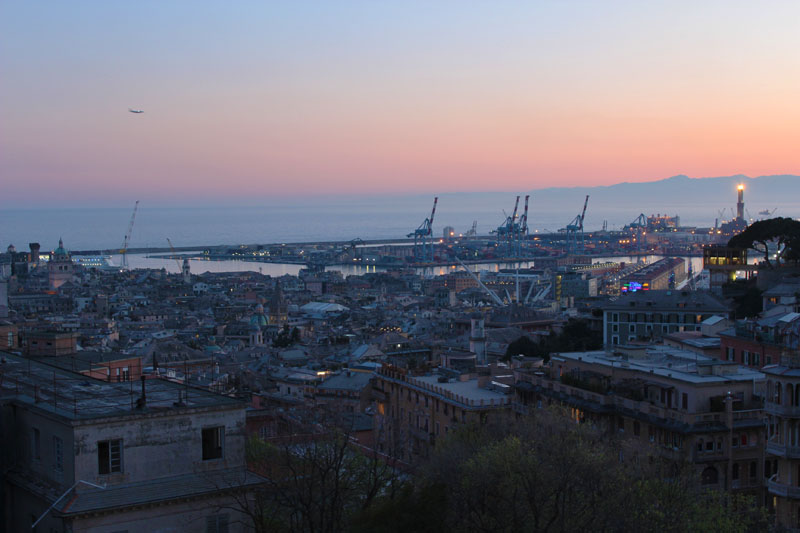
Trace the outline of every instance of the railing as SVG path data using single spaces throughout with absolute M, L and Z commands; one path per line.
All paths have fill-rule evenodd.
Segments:
M 768 440 L 767 442 L 766 451 L 771 454 L 787 458 L 788 459 L 795 459 L 800 458 L 800 446 L 795 446 L 783 444 L 773 440 Z
M 779 481 L 778 474 L 775 474 L 767 480 L 767 486 L 770 493 L 778 496 L 795 499 L 800 499 L 800 487 L 785 484 Z
M 786 405 L 769 401 L 765 401 L 765 411 L 770 414 L 781 416 L 792 417 L 800 417 L 800 406 Z

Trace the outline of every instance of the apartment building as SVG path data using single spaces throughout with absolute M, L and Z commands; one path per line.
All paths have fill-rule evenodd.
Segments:
M 377 450 L 412 464 L 421 457 L 427 457 L 437 440 L 456 428 L 467 424 L 484 422 L 489 417 L 502 412 L 510 412 L 512 400 L 512 386 L 513 376 L 510 371 L 503 375 L 497 372 L 493 375 L 487 370 L 483 374 L 460 372 L 456 370 L 441 368 L 435 373 L 415 376 L 400 367 L 384 366 L 377 371 L 373 380 L 373 397 L 376 402 L 375 426 Z
M 767 419 L 768 438 L 766 448 L 768 455 L 768 463 L 772 465 L 771 475 L 768 480 L 767 487 L 775 509 L 777 523 L 788 528 L 800 528 L 800 357 L 796 350 L 793 354 L 780 356 L 777 364 L 768 366 L 762 369 L 767 378 L 765 408 Z
M 679 461 L 687 460 L 695 465 L 704 485 L 713 489 L 745 491 L 762 497 L 765 478 L 764 463 L 765 434 L 763 406 L 764 375 L 757 371 L 690 352 L 664 346 L 619 348 L 617 352 L 598 351 L 554 354 L 548 367 L 540 369 L 516 369 L 515 411 L 525 414 L 536 408 L 552 404 L 566 405 L 576 420 L 596 425 L 614 435 L 638 440 L 644 445 L 652 445 L 659 455 Z
M 728 305 L 709 292 L 697 291 L 678 291 L 674 290 L 660 291 L 649 290 L 627 293 L 603 306 L 603 333 L 604 345 L 609 346 L 629 343 L 635 341 L 659 339 L 665 334 L 687 331 L 700 331 L 702 322 L 715 315 L 726 317 L 731 313 Z
M 260 478 L 245 469 L 245 405 L 237 400 L 162 380 L 144 380 L 124 383 L 106 382 L 9 353 L 1 353 L 0 358 L 0 498 L 4 531 L 85 532 L 122 532 L 149 531 L 200 532 L 246 531 L 244 516 L 236 510 L 231 497 L 259 483 Z

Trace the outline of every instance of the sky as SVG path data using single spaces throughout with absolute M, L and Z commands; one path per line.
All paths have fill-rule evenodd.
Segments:
M 667 2 L 563 1 L 519 2 L 455 1 L 215 2 L 203 1 L 69 2 L 4 0 L 0 5 L 0 207 L 129 205 L 136 199 L 164 205 L 278 199 L 308 195 L 417 194 L 463 191 L 525 191 L 544 187 L 606 185 L 623 181 L 651 181 L 682 173 L 694 177 L 742 174 L 753 175 L 800 173 L 800 56 L 797 45 L 799 2 L 675 1 Z

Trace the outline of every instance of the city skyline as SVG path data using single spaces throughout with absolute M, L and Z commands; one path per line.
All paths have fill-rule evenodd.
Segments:
M 792 3 L 771 3 L 768 9 L 743 2 L 673 3 L 642 6 L 632 2 L 511 5 L 382 3 L 290 4 L 148 3 L 106 5 L 98 2 L 41 6 L 14 2 L 0 6 L 0 66 L 4 74 L 0 83 L 0 171 L 5 178 L 3 208 L 54 203 L 125 204 L 127 198 L 175 198 L 181 203 L 273 196 L 434 193 L 444 191 L 525 191 L 544 187 L 608 185 L 625 181 L 652 181 L 678 174 L 696 176 L 796 174 L 800 110 L 792 99 L 800 87 L 800 60 L 793 47 L 793 24 L 800 7 Z

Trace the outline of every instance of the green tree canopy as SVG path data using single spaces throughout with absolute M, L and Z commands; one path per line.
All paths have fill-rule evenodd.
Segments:
M 797 260 L 800 255 L 800 222 L 787 217 L 778 217 L 770 219 L 756 221 L 739 234 L 731 238 L 728 243 L 728 247 L 752 249 L 762 254 L 768 267 L 773 266 L 769 256 L 775 256 L 776 263 L 780 264 L 781 260 Z

